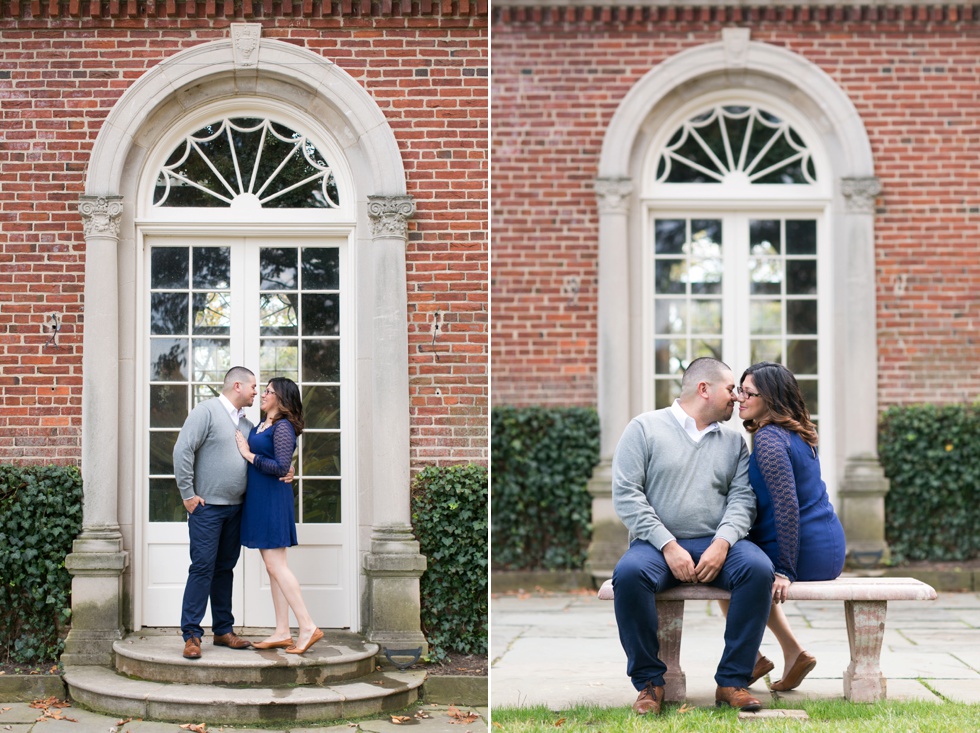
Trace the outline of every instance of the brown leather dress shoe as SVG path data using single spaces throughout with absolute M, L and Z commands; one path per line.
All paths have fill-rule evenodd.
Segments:
M 640 693 L 632 708 L 635 713 L 639 715 L 644 715 L 650 713 L 656 715 L 660 714 L 666 688 L 648 683 Z
M 726 705 L 748 712 L 759 711 L 762 707 L 762 703 L 751 695 L 747 689 L 738 687 L 723 687 L 719 686 L 716 690 L 716 706 L 719 707 Z
M 747 686 L 750 686 L 767 674 L 773 670 L 775 666 L 773 662 L 761 654 L 756 663 L 751 676 L 748 682 Z
M 197 659 L 201 658 L 201 639 L 196 637 L 190 637 L 185 643 L 183 654 L 183 658 L 193 659 Z
M 213 638 L 214 645 L 219 646 L 226 646 L 235 649 L 243 649 L 251 647 L 251 642 L 238 636 L 233 631 L 222 635 L 215 635 Z
M 803 680 L 816 666 L 816 659 L 804 650 L 798 657 L 790 669 L 784 673 L 783 678 L 772 684 L 771 689 L 775 691 L 787 691 L 792 690 L 799 686 Z

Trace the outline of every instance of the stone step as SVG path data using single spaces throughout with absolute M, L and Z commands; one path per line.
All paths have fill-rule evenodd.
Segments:
M 323 685 L 362 677 L 375 671 L 374 657 L 379 653 L 379 646 L 352 632 L 327 630 L 323 639 L 302 655 L 287 654 L 284 649 L 259 650 L 253 649 L 236 650 L 213 645 L 211 636 L 205 636 L 202 645 L 202 658 L 190 661 L 182 656 L 184 643 L 180 635 L 173 631 L 163 634 L 145 630 L 128 636 L 113 644 L 116 670 L 123 674 L 151 681 L 193 684 L 250 685 L 273 687 L 292 685 Z M 249 640 L 257 640 L 265 636 L 259 635 Z
M 241 724 L 326 721 L 368 716 L 401 709 L 416 702 L 425 672 L 374 672 L 361 678 L 324 685 L 274 687 L 269 685 L 239 687 L 198 684 L 187 684 L 131 679 L 102 666 L 71 666 L 66 669 L 64 676 L 71 698 L 83 707 L 99 712 L 118 716 L 180 723 Z

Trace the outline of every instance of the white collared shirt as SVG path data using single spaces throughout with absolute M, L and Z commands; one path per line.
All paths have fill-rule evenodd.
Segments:
M 237 427 L 241 417 L 243 417 L 245 413 L 244 409 L 235 408 L 228 398 L 222 393 L 219 398 L 226 412 L 229 416 L 235 426 Z
M 704 429 L 699 431 L 695 419 L 688 415 L 684 409 L 680 405 L 679 400 L 675 400 L 671 406 L 671 413 L 688 435 L 697 443 L 708 433 L 722 428 L 718 422 L 714 422 Z

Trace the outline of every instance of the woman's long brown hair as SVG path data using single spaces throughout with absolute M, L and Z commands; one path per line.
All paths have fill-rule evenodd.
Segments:
M 756 390 L 769 409 L 768 413 L 757 420 L 746 420 L 743 424 L 747 432 L 753 433 L 767 424 L 774 424 L 796 433 L 809 445 L 814 449 L 818 443 L 818 436 L 808 411 L 796 378 L 789 369 L 780 364 L 771 362 L 761 362 L 747 368 L 739 381 L 740 386 L 747 376 L 752 376 Z
M 268 383 L 276 394 L 279 405 L 280 412 L 276 419 L 287 419 L 292 425 L 297 437 L 302 433 L 305 426 L 303 415 L 302 400 L 298 386 L 293 380 L 283 377 L 273 377 Z

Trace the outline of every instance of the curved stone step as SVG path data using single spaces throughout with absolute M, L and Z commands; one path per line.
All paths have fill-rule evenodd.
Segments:
M 211 636 L 205 636 L 202 645 L 202 658 L 190 661 L 182 657 L 184 642 L 178 634 L 134 633 L 113 644 L 116 670 L 126 675 L 152 681 L 208 684 L 277 686 L 315 684 L 320 685 L 362 677 L 374 671 L 374 658 L 379 652 L 379 647 L 350 632 L 326 631 L 324 638 L 302 655 L 287 654 L 283 649 L 261 650 L 251 649 L 237 650 L 213 645 Z
M 323 686 L 287 687 L 225 687 L 213 685 L 167 683 L 126 678 L 102 666 L 71 666 L 66 669 L 64 676 L 71 698 L 80 705 L 95 711 L 119 716 L 181 723 L 238 724 L 326 721 L 368 716 L 404 708 L 417 700 L 419 688 L 426 677 L 424 672 L 375 672 L 361 679 Z

